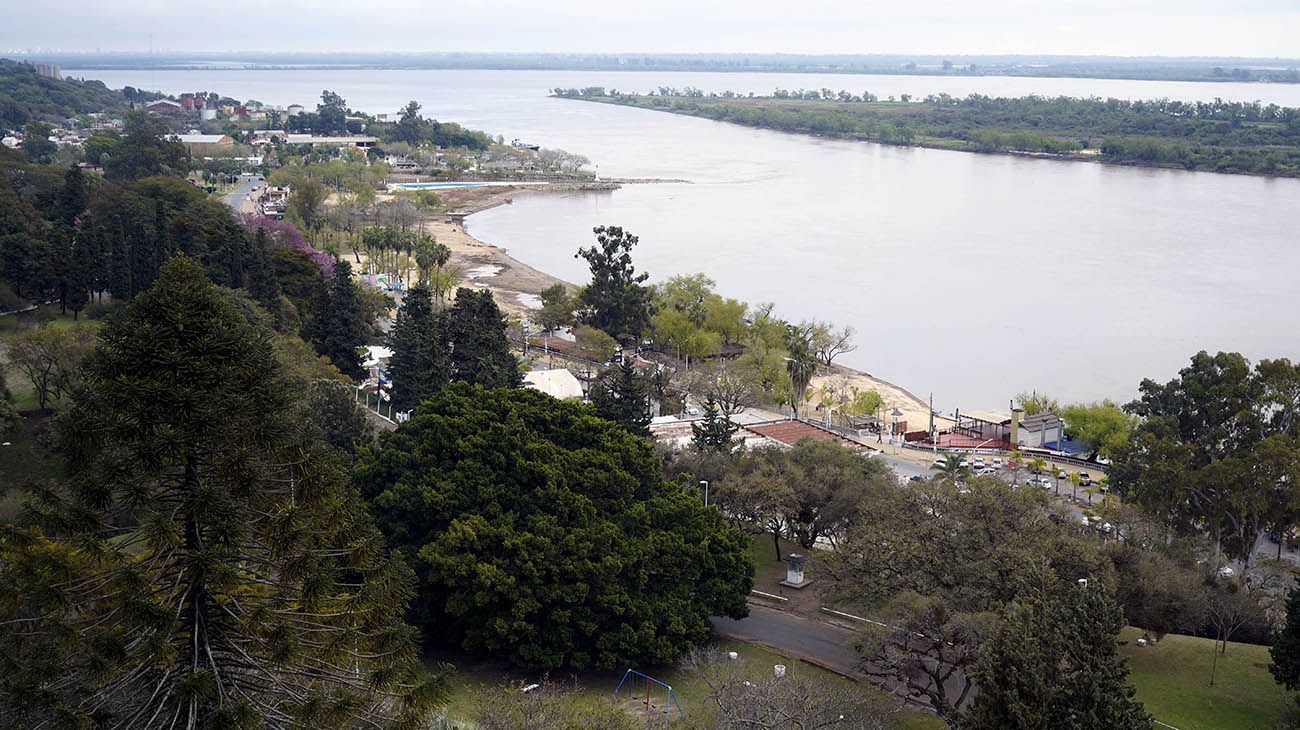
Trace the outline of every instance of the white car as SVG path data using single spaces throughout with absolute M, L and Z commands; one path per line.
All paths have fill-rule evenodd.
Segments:
M 975 468 L 983 468 L 985 465 L 985 460 L 981 457 L 978 456 L 973 459 L 972 463 Z
M 992 459 L 992 465 L 994 468 L 1001 469 L 1003 466 L 1003 461 L 1000 457 L 996 457 Z

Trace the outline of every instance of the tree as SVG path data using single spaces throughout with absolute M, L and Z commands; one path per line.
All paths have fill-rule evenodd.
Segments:
M 32 120 L 27 123 L 24 129 L 23 152 L 28 160 L 38 164 L 48 164 L 52 162 L 57 150 L 57 145 L 49 139 L 54 129 L 48 123 Z
M 804 400 L 807 389 L 816 371 L 817 360 L 809 342 L 798 333 L 795 328 L 791 327 L 787 341 L 788 356 L 785 362 L 791 388 L 790 404 L 795 416 L 798 416 L 799 406 Z
M 0 723 L 25 727 L 53 724 L 145 728 L 187 727 L 348 728 L 365 725 L 423 726 L 445 694 L 441 675 L 423 676 L 412 630 L 400 620 L 411 595 L 411 573 L 388 550 L 329 452 L 299 425 L 307 420 L 281 373 L 268 332 L 250 325 L 211 285 L 196 264 L 179 256 L 165 264 L 156 285 L 105 325 L 65 424 L 67 457 L 64 488 L 38 493 L 34 518 L 47 529 L 7 529 L 0 538 L 0 587 L 7 598 L 0 609 Z
M 361 447 L 369 444 L 374 438 L 375 430 L 364 410 L 358 403 L 356 390 L 351 384 L 332 378 L 315 379 L 309 384 L 306 394 L 306 405 L 314 423 L 321 431 L 324 442 L 340 452 L 352 456 Z
M 1292 587 L 1287 596 L 1285 622 L 1281 629 L 1274 635 L 1270 650 L 1271 663 L 1268 669 L 1276 681 L 1287 689 L 1293 691 L 1300 687 L 1300 587 Z
M 321 95 L 321 101 L 317 106 L 315 125 L 313 130 L 316 134 L 325 135 L 343 133 L 347 131 L 346 119 L 348 112 L 345 100 L 339 95 L 326 89 Z
M 1057 400 L 1045 394 L 1041 394 L 1036 391 L 1026 392 L 1022 391 L 1015 396 L 1015 400 L 1023 408 L 1025 416 L 1032 416 L 1045 413 L 1060 413 L 1060 406 Z
M 289 203 L 291 209 L 304 226 L 311 228 L 317 228 L 321 222 L 325 201 L 328 196 L 328 192 L 320 182 L 313 178 L 308 178 L 299 183 L 292 193 Z
M 557 283 L 543 290 L 540 294 L 542 305 L 537 314 L 537 321 L 547 333 L 573 323 L 576 303 L 565 285 Z
M 1020 604 L 1007 615 L 982 650 L 972 671 L 977 691 L 960 727 L 972 730 L 1022 730 L 1116 728 L 1123 730 L 1148 730 L 1154 726 L 1128 681 L 1126 661 L 1118 655 L 1118 634 L 1124 626 L 1123 614 L 1103 585 L 1061 585 L 1049 568 L 1044 568 L 1023 595 Z
M 649 426 L 650 421 L 648 389 L 644 376 L 625 358 L 618 366 L 606 369 L 591 386 L 589 397 L 597 415 L 620 425 L 633 434 L 645 438 L 650 437 Z
M 424 140 L 428 133 L 428 124 L 419 114 L 422 105 L 412 99 L 401 111 L 399 120 L 394 126 L 392 133 L 392 138 L 413 145 L 417 145 Z
M 825 539 L 834 544 L 841 542 L 860 516 L 860 505 L 876 491 L 893 488 L 894 478 L 888 467 L 878 460 L 866 458 L 836 441 L 804 438 L 787 452 L 788 464 L 785 475 L 795 497 L 785 516 L 785 521 L 795 540 L 804 548 L 811 549 Z
M 837 331 L 828 323 L 813 322 L 809 324 L 808 343 L 818 363 L 829 368 L 834 359 L 840 355 L 855 351 L 858 347 L 851 341 L 856 333 L 853 327 L 847 325 Z
M 616 226 L 593 228 L 598 245 L 588 248 L 580 248 L 575 256 L 587 260 L 592 276 L 590 284 L 582 290 L 580 298 L 587 311 L 585 318 L 588 323 L 615 337 L 623 335 L 639 336 L 649 323 L 650 290 L 642 284 L 649 276 L 645 273 L 636 273 L 632 265 L 630 252 L 638 241 L 637 237 Z
M 490 291 L 462 288 L 457 290 L 455 304 L 443 313 L 444 335 L 450 342 L 450 379 L 481 385 L 488 388 L 519 387 L 522 383 L 517 359 L 511 351 L 506 335 L 506 322 Z
M 113 180 L 135 180 L 144 177 L 162 175 L 181 175 L 189 168 L 189 155 L 185 147 L 171 135 L 164 122 L 144 111 L 129 111 L 124 116 L 123 133 L 120 140 L 115 146 L 105 166 L 105 176 Z
M 597 364 L 609 361 L 617 350 L 618 345 L 614 338 L 594 327 L 586 325 L 581 325 L 573 329 L 575 346 L 582 357 Z
M 1262 610 L 1258 600 L 1242 585 L 1234 581 L 1227 581 L 1215 586 L 1208 599 L 1206 614 L 1209 620 L 1209 624 L 1215 631 L 1216 642 L 1209 685 L 1213 686 L 1216 677 L 1218 656 L 1226 653 L 1228 643 L 1235 632 L 1243 626 L 1260 618 Z
M 7 348 L 8 363 L 19 370 L 32 384 L 38 398 L 38 407 L 42 410 L 73 390 L 78 381 L 78 372 L 82 361 L 93 347 L 93 331 L 86 326 L 58 327 L 48 325 L 20 332 L 11 339 Z
M 719 453 L 727 453 L 732 449 L 734 436 L 740 427 L 731 421 L 726 414 L 721 413 L 717 402 L 711 397 L 706 397 L 704 405 L 704 416 L 700 423 L 691 422 L 692 435 L 692 443 L 697 450 L 704 451 L 711 451 Z
M 709 616 L 743 616 L 752 576 L 744 535 L 725 525 L 721 513 L 703 506 L 693 485 L 664 482 L 662 467 L 646 442 L 595 416 L 586 404 L 556 400 L 531 389 L 485 389 L 455 382 L 424 403 L 408 422 L 381 438 L 380 446 L 361 458 L 355 478 L 392 543 L 403 550 L 421 578 L 419 616 L 430 641 L 458 646 L 465 651 L 498 653 L 518 665 L 542 668 L 614 668 L 667 662 L 710 634 Z
M 388 344 L 393 353 L 388 368 L 388 373 L 392 383 L 392 406 L 399 411 L 408 411 L 442 387 L 451 379 L 451 365 L 442 321 L 435 315 L 429 290 L 423 287 L 415 287 L 408 291 L 388 338 Z
M 367 325 L 363 318 L 349 262 L 339 260 L 335 265 L 333 276 L 329 284 L 320 288 L 313 319 L 307 334 L 320 353 L 326 356 L 344 374 L 354 379 L 359 379 L 365 376 L 360 350 L 364 344 Z
M 930 465 L 931 470 L 940 473 L 944 479 L 953 482 L 961 481 L 971 476 L 970 468 L 964 464 L 965 457 L 957 453 L 951 453 L 944 456 L 941 463 L 937 462 Z
M 1136 418 L 1126 413 L 1117 405 L 1110 401 L 1088 404 L 1078 404 L 1066 407 L 1060 414 L 1066 425 L 1066 435 L 1089 444 L 1093 450 L 1093 457 L 1110 458 L 1114 452 L 1128 442 L 1131 433 L 1137 422 Z

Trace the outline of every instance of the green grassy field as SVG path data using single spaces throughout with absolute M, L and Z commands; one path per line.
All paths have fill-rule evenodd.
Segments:
M 1182 730 L 1255 730 L 1271 728 L 1293 704 L 1290 694 L 1275 683 L 1267 668 L 1270 660 L 1267 647 L 1229 642 L 1227 654 L 1219 657 L 1214 687 L 1209 685 L 1213 640 L 1170 634 L 1155 645 L 1142 647 L 1135 643 L 1141 631 L 1130 627 L 1121 634 L 1121 653 L 1130 659 L 1131 680 L 1137 689 L 1137 697 L 1156 719 Z
M 522 684 L 539 681 L 542 675 L 511 670 L 498 663 L 479 661 L 464 657 L 448 657 L 456 667 L 448 713 L 451 719 L 462 721 L 470 719 L 480 690 L 503 682 Z M 884 698 L 884 694 L 871 687 L 857 683 L 803 662 L 757 646 L 731 640 L 722 640 L 716 644 L 721 651 L 736 651 L 742 660 L 757 671 L 769 671 L 773 664 L 785 664 L 791 672 L 815 677 L 824 682 L 839 685 L 847 683 L 865 694 Z M 708 717 L 707 686 L 702 680 L 675 666 L 657 669 L 641 668 L 648 674 L 672 687 L 687 718 L 697 724 Z M 576 682 L 574 701 L 585 706 L 613 702 L 613 693 L 621 677 L 621 673 L 586 672 L 577 677 L 554 672 L 549 678 L 563 685 L 572 680 Z M 932 714 L 904 709 L 895 716 L 899 730 L 940 730 L 946 726 Z M 652 702 L 661 702 L 662 696 L 652 693 Z M 893 701 L 885 698 L 885 707 L 894 707 Z

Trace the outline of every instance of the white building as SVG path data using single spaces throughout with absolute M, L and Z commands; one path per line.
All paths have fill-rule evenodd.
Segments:
M 1063 422 L 1060 417 L 1053 413 L 1040 413 L 1020 420 L 1017 442 L 1019 447 L 1034 448 L 1044 448 L 1059 449 L 1063 431 Z

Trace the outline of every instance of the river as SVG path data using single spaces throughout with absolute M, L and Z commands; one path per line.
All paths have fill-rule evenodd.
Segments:
M 1004 408 L 1016 391 L 1036 389 L 1066 400 L 1132 397 L 1141 378 L 1169 379 L 1198 349 L 1240 351 L 1251 357 L 1300 357 L 1293 316 L 1300 308 L 1300 180 L 1257 178 L 884 146 L 783 134 L 656 112 L 546 97 L 549 88 L 597 86 L 644 92 L 661 85 L 766 94 L 776 87 L 869 90 L 879 95 L 947 93 L 1012 96 L 1032 93 L 1127 98 L 1230 99 L 1300 106 L 1300 86 L 1072 79 L 627 72 L 138 70 L 65 73 L 172 92 L 211 90 L 275 104 L 314 104 L 322 88 L 339 92 L 357 109 L 390 113 L 412 98 L 437 118 L 589 156 L 602 176 L 680 178 L 691 184 L 629 185 L 613 193 L 517 197 L 514 203 L 470 217 L 470 232 L 538 268 L 580 283 L 586 272 L 574 253 L 600 224 L 622 225 L 641 237 L 634 262 L 656 281 L 677 273 L 706 272 L 722 293 L 752 302 L 775 301 L 778 313 L 790 319 L 815 318 L 855 326 L 859 348 L 841 360 L 910 389 L 946 409 Z

